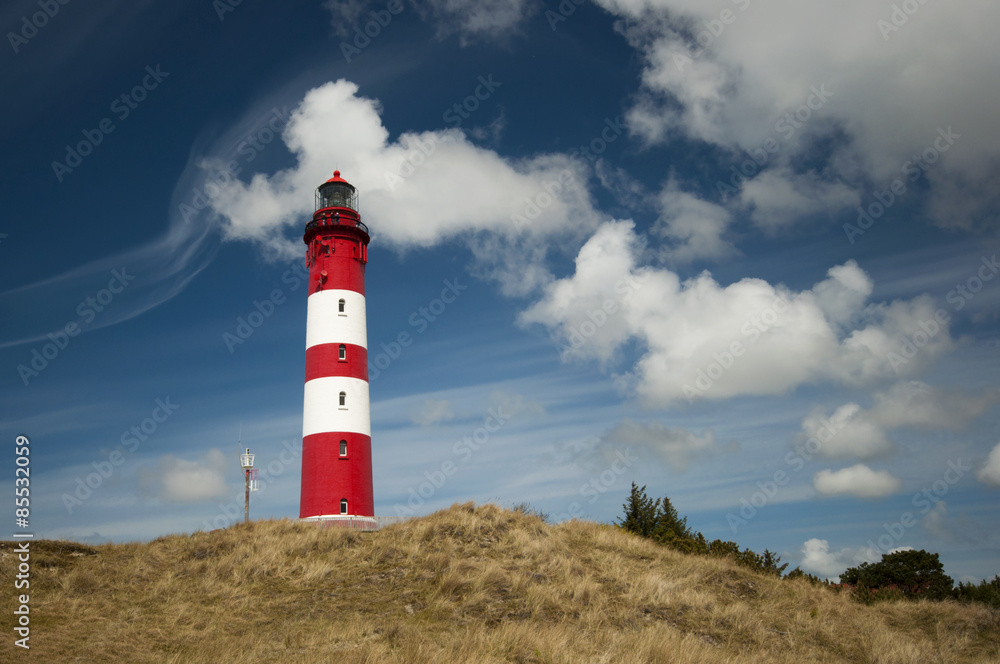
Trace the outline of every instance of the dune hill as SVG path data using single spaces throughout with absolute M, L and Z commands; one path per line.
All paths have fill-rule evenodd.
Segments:
M 804 580 L 786 580 L 754 573 L 726 560 L 683 554 L 606 525 L 580 521 L 549 525 L 533 515 L 469 503 L 367 534 L 288 520 L 260 521 L 210 533 L 163 537 L 151 542 L 93 546 L 44 540 L 32 542 L 30 653 L 12 645 L 14 544 L 2 542 L 0 561 L 7 590 L 1 599 L 6 635 L 0 648 L 0 661 L 221 663 L 279 662 L 524 663 L 800 663 L 805 662 L 940 663 L 1000 661 L 1000 612 L 983 606 L 944 602 L 891 602 L 868 607 Z

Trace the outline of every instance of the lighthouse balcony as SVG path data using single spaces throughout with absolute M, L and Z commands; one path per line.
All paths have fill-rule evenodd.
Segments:
M 370 236 L 369 228 L 357 218 L 356 213 L 347 210 L 341 211 L 334 208 L 329 208 L 319 211 L 315 214 L 312 221 L 308 222 L 305 228 L 305 238 L 309 238 L 314 232 L 329 227 L 349 227 L 356 228 L 363 232 L 366 236 Z

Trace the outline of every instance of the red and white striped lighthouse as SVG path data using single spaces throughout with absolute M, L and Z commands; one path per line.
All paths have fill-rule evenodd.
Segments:
M 333 177 L 318 187 L 316 194 L 316 210 L 304 233 L 309 274 L 307 318 L 300 518 L 362 516 L 374 516 L 366 322 L 365 275 L 369 231 L 359 218 L 357 190 L 335 171 Z

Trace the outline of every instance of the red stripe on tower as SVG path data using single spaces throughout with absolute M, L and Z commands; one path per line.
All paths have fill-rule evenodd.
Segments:
M 300 518 L 374 516 L 369 393 L 367 359 L 366 307 L 364 281 L 369 233 L 359 216 L 356 190 L 335 171 L 333 177 L 318 188 L 316 194 L 316 211 L 305 229 L 309 283 L 307 307 L 306 360 L 304 399 L 303 445 Z

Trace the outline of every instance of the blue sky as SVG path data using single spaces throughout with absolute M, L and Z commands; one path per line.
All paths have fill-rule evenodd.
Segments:
M 89 541 L 139 540 L 224 525 L 243 511 L 237 436 L 256 453 L 264 488 L 253 496 L 253 517 L 294 517 L 298 509 L 306 299 L 301 232 L 312 211 L 313 191 L 336 167 L 359 189 L 362 217 L 373 231 L 367 285 L 376 513 L 425 514 L 458 501 L 529 503 L 555 518 L 615 519 L 633 481 L 665 496 L 707 537 L 732 539 L 827 577 L 900 546 L 935 550 L 956 578 L 993 577 L 1000 545 L 1000 388 L 998 376 L 997 180 L 1000 160 L 998 45 L 987 32 L 1000 10 L 991 3 L 836 3 L 656 0 L 428 2 L 231 3 L 200 1 L 171 3 L 9 3 L 3 10 L 3 220 L 0 224 L 0 420 L 10 443 L 19 433 L 31 438 L 32 527 L 38 536 Z M 0 492 L 14 488 L 10 456 Z

